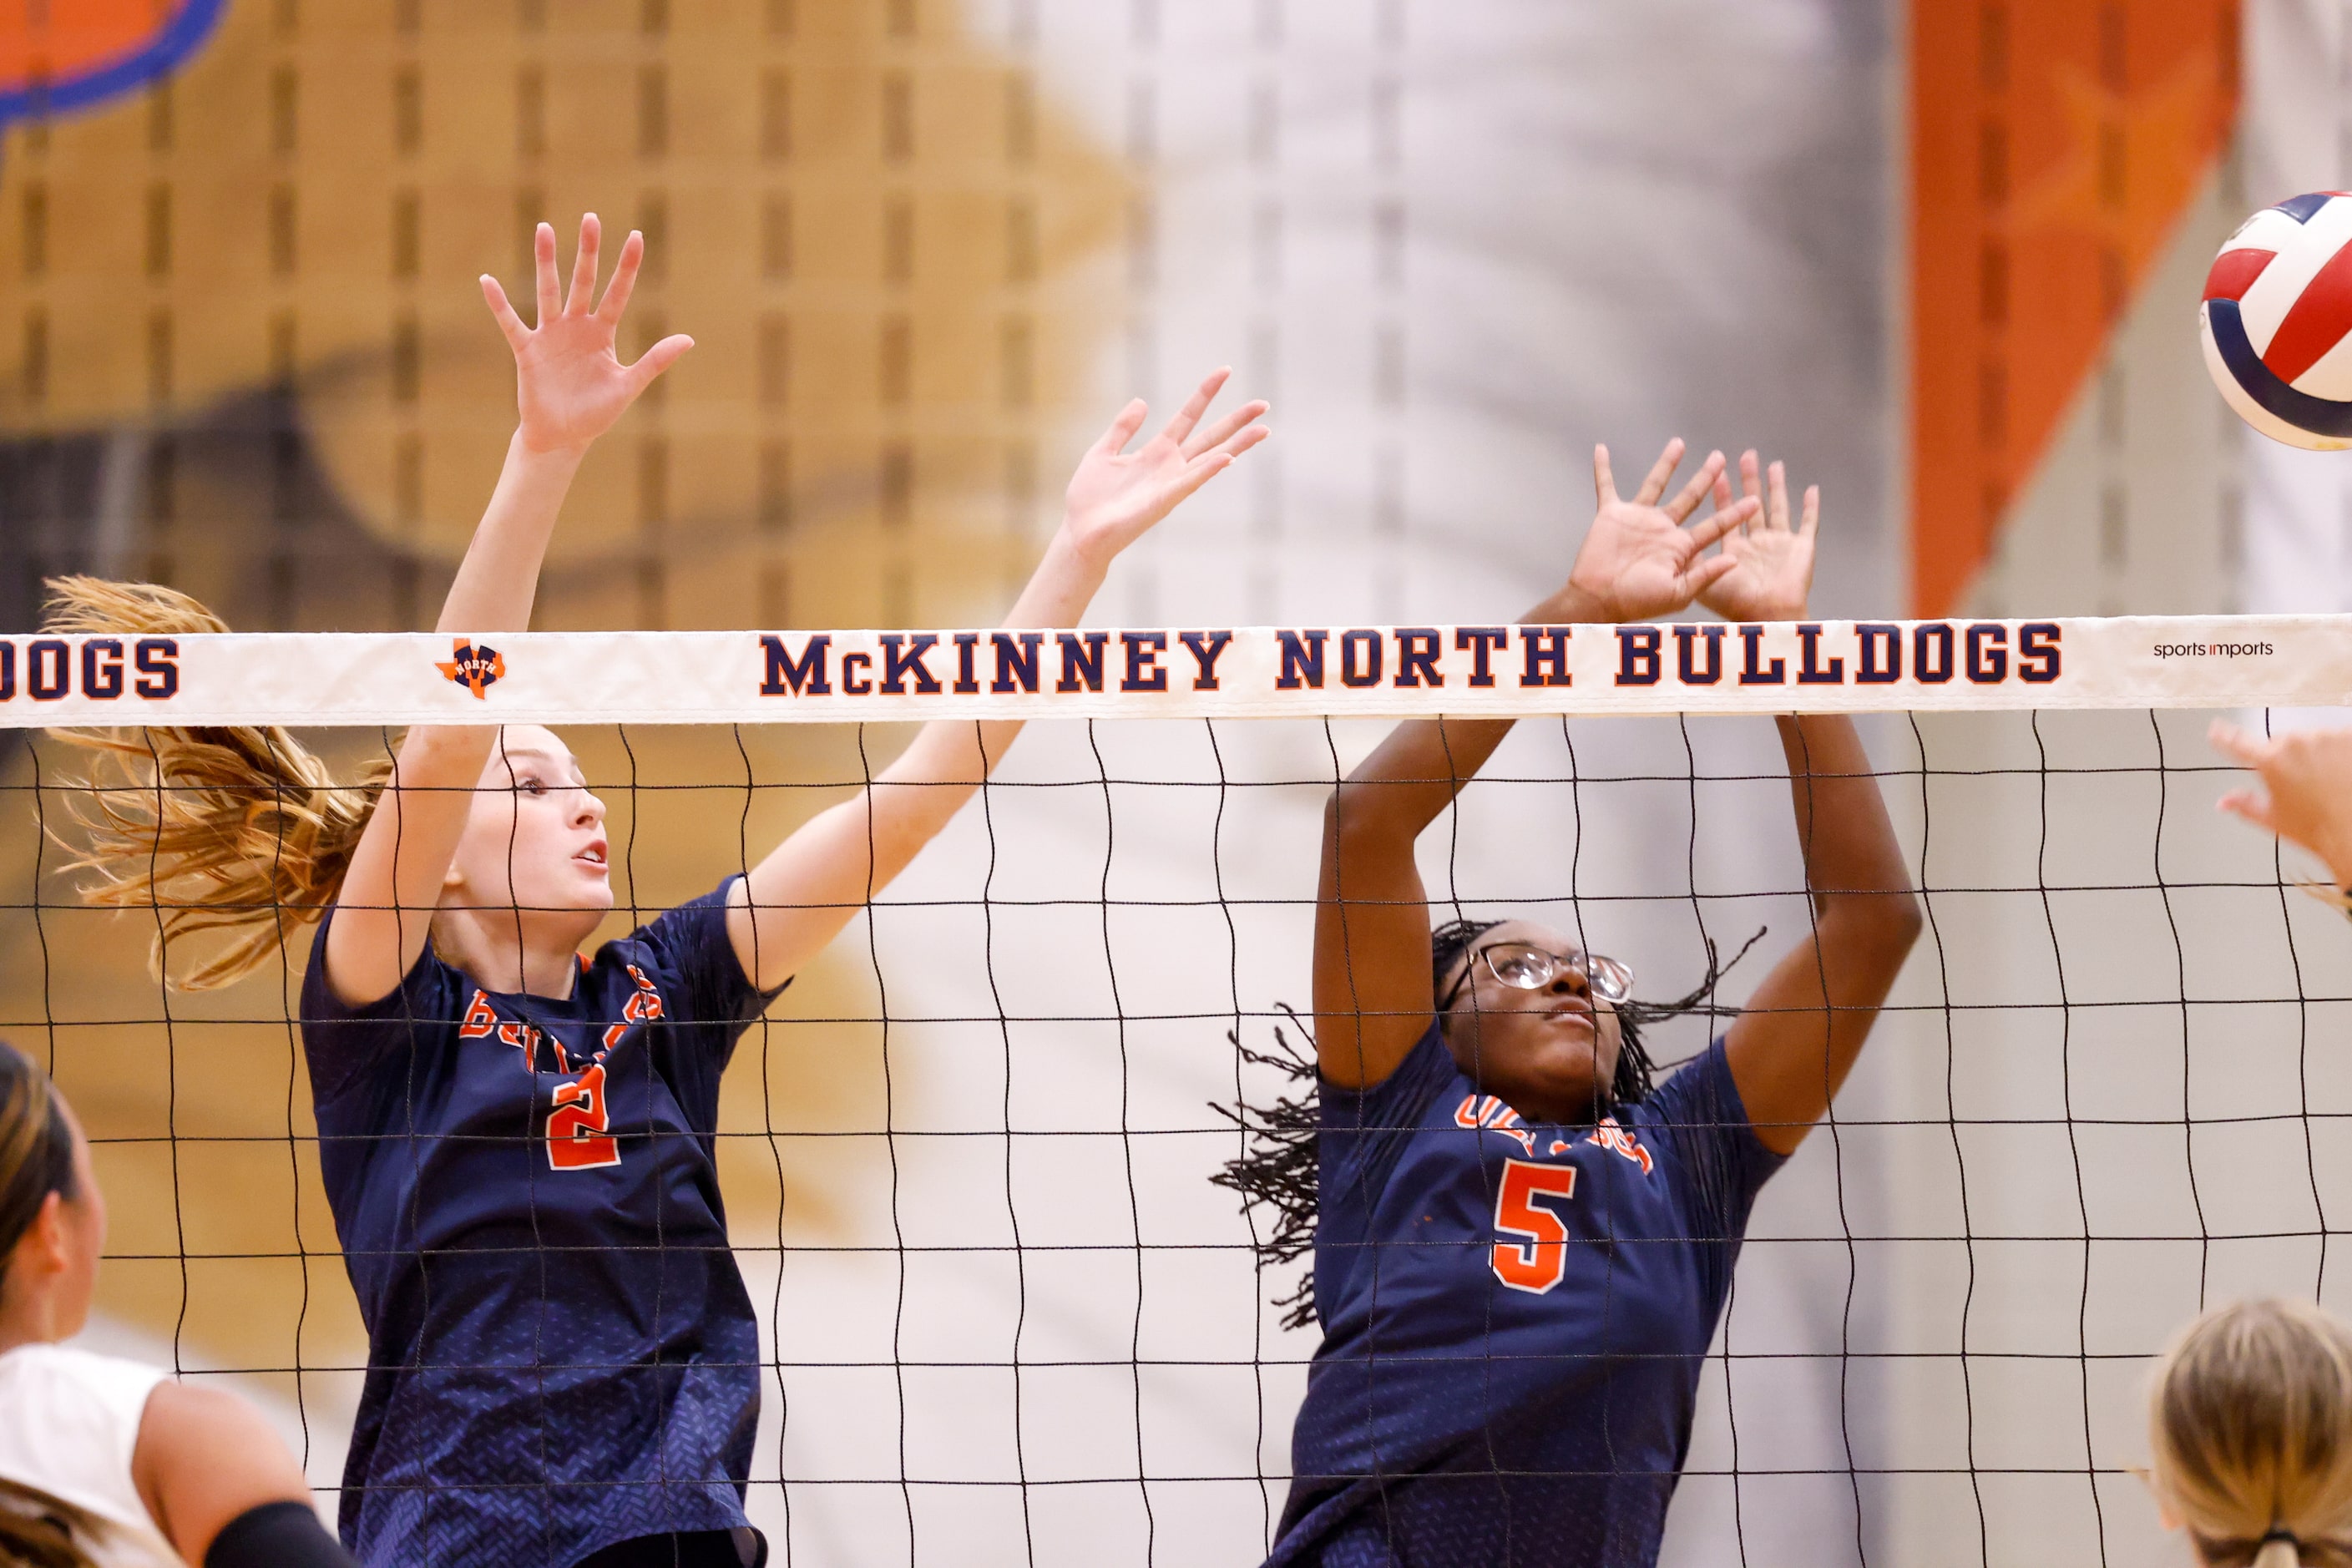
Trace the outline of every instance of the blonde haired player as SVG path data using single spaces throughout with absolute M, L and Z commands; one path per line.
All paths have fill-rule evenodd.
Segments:
M 2352 1328 L 2313 1305 L 2284 1299 L 2239 1302 L 2204 1314 L 2181 1331 L 2158 1363 L 2150 1399 L 2151 1479 L 2167 1527 L 2185 1529 L 2203 1568 L 2346 1568 L 2352 1563 Z
M 301 1019 L 329 1195 L 371 1338 L 370 1367 L 343 1491 L 342 1535 L 362 1563 L 740 1566 L 766 1556 L 742 1510 L 759 1399 L 757 1324 L 728 1243 L 713 1158 L 719 1079 L 737 1038 L 782 986 L 939 833 L 1006 752 L 1018 723 L 930 723 L 866 790 L 812 819 L 743 874 L 589 955 L 578 950 L 613 907 L 604 809 L 562 740 L 543 728 L 438 725 L 414 728 L 368 788 L 341 784 L 282 730 L 192 730 L 90 742 L 131 787 L 89 796 L 100 900 L 166 910 L 164 941 L 207 930 L 229 940 L 187 983 L 221 983 L 265 960 L 304 921 L 321 919 L 303 986 Z M 438 628 L 468 637 L 525 628 L 557 509 L 586 448 L 690 342 L 671 337 L 625 366 L 613 345 L 644 247 L 632 233 L 602 302 L 594 300 L 599 234 L 585 218 L 568 299 L 559 288 L 553 231 L 537 232 L 538 326 L 526 327 L 490 279 L 482 287 L 518 362 L 520 419 L 498 487 L 446 601 Z M 1133 402 L 1078 466 L 1063 521 L 1006 625 L 1073 626 L 1119 552 L 1265 434 L 1255 402 L 1203 426 L 1220 371 L 1154 439 L 1126 452 L 1147 411 Z M 200 605 L 163 589 L 67 580 L 53 630 L 144 632 L 218 628 Z

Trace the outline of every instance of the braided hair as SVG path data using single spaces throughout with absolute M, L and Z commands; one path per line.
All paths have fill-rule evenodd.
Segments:
M 1238 1194 L 1246 1215 L 1263 1208 L 1270 1214 L 1270 1227 L 1251 1244 L 1260 1266 L 1286 1266 L 1311 1256 L 1319 1214 L 1319 1094 L 1315 1044 L 1310 1028 L 1293 1007 L 1276 1005 L 1298 1040 L 1278 1025 L 1273 1030 L 1274 1050 L 1261 1051 L 1243 1043 L 1237 1027 L 1226 1038 L 1247 1064 L 1273 1068 L 1297 1089 L 1261 1107 L 1240 1098 L 1232 1106 L 1212 1102 L 1211 1108 L 1244 1134 L 1244 1150 L 1209 1179 Z M 1717 1016 L 1731 1012 L 1707 1001 L 1723 975 L 1767 933 L 1761 928 L 1727 961 L 1721 961 L 1713 939 L 1704 938 L 1709 962 L 1701 983 L 1683 996 L 1667 1003 L 1621 1002 L 1614 1005 L 1622 1040 L 1607 1110 L 1641 1103 L 1655 1088 L 1655 1067 L 1640 1036 L 1647 1023 L 1692 1013 Z M 1505 922 L 1457 919 L 1439 925 L 1432 932 L 1433 995 L 1442 994 L 1449 976 L 1481 935 Z M 1300 1329 L 1316 1321 L 1312 1261 L 1294 1289 L 1270 1303 L 1284 1310 L 1283 1328 Z

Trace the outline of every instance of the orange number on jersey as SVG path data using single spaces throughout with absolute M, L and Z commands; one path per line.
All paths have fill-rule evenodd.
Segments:
M 1497 1194 L 1495 1224 L 1498 1233 L 1525 1239 L 1497 1242 L 1492 1248 L 1492 1270 L 1507 1288 L 1542 1294 L 1556 1287 L 1564 1276 L 1568 1226 L 1557 1212 L 1534 1201 L 1538 1197 L 1572 1198 L 1577 1172 L 1574 1166 L 1537 1163 L 1513 1160 L 1506 1162 L 1503 1181 Z
M 551 1168 L 560 1171 L 616 1165 L 620 1160 L 615 1140 L 607 1134 L 607 1114 L 604 1094 L 605 1071 L 601 1064 L 590 1067 L 576 1081 L 558 1085 L 553 1091 L 552 1107 L 547 1121 L 547 1146 Z

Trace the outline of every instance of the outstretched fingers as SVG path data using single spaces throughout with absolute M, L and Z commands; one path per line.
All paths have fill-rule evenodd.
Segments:
M 2255 735 L 2228 721 L 2216 719 L 2209 729 L 2209 741 L 2216 749 L 2242 766 L 2251 769 L 2258 769 L 2275 756 L 2283 743 L 2277 740 Z
M 1712 492 L 1713 512 L 1718 516 L 1730 510 L 1736 503 L 1727 470 L 1717 475 Z
M 1685 603 L 1695 599 L 1736 568 L 1738 563 L 1738 557 L 1727 554 L 1717 555 L 1696 562 L 1678 577 L 1677 594 Z
M 598 320 L 609 326 L 616 326 L 625 310 L 635 288 L 644 257 L 645 244 L 641 232 L 632 230 L 624 242 L 614 273 L 596 310 Z
M 1685 442 L 1679 437 L 1669 438 L 1662 452 L 1633 497 L 1635 504 L 1644 506 L 1655 505 L 1664 494 L 1667 486 L 1685 450 Z
M 1711 453 L 1700 469 L 1664 508 L 1669 517 L 1677 523 L 1685 522 L 1716 486 L 1717 479 L 1724 471 L 1724 457 L 1720 451 Z M 1643 495 L 1649 495 L 1653 486 L 1645 479 Z M 1654 468 L 1651 480 L 1659 479 L 1657 470 Z
M 1218 449 L 1203 455 L 1189 463 L 1162 488 L 1153 508 L 1154 516 L 1163 516 L 1194 493 L 1219 473 L 1232 465 L 1233 455 Z
M 1169 422 L 1160 434 L 1160 438 L 1182 447 L 1232 374 L 1229 367 L 1220 367 L 1206 377 L 1187 402 Z
M 1140 428 L 1148 412 L 1148 405 L 1139 397 L 1131 401 L 1114 420 L 1096 446 L 1096 451 L 1106 455 L 1116 456 L 1124 451 L 1128 444 Z
M 1196 431 L 1180 448 L 1188 459 L 1211 450 L 1223 448 L 1234 450 L 1245 449 L 1230 446 L 1237 434 L 1256 428 L 1261 438 L 1265 430 L 1255 423 L 1269 411 L 1270 405 L 1257 399 L 1222 417 L 1204 431 Z
M 1229 459 L 1247 451 L 1269 437 L 1271 434 L 1270 428 L 1261 424 L 1253 424 L 1230 437 L 1192 458 L 1197 461 L 1200 457 L 1221 453 Z
M 536 226 L 534 233 L 534 260 L 537 313 L 535 327 L 544 327 L 561 312 L 561 300 L 558 279 L 556 242 L 552 226 L 543 222 Z
M 1800 531 L 1801 537 L 1810 540 L 1815 536 L 1819 524 L 1821 491 L 1817 483 L 1807 487 L 1802 500 Z
M 682 334 L 674 334 L 655 343 L 632 364 L 626 367 L 633 397 L 639 394 L 667 369 L 695 345 L 691 337 Z
M 2238 817 L 2259 828 L 2275 835 L 2280 832 L 2270 801 L 2259 791 L 2249 788 L 2232 791 L 2217 800 L 2217 809 Z
M 1615 485 L 1608 447 L 1603 444 L 1594 447 L 1594 479 L 1597 508 L 1610 506 L 1620 500 Z
M 572 276 L 563 307 L 565 314 L 583 315 L 591 309 L 599 263 L 601 226 L 595 213 L 583 214 Z
M 1683 530 L 1687 549 L 1694 554 L 1752 521 L 1759 514 L 1759 503 L 1752 498 L 1741 498 L 1727 508 L 1719 509 Z M 1724 556 L 1727 571 L 1737 557 Z
M 485 273 L 478 279 L 485 300 L 499 327 L 513 353 L 521 353 L 528 344 L 530 332 L 513 308 L 501 286 L 494 277 Z

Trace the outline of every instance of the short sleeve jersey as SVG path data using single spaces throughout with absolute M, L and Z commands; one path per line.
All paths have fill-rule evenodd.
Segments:
M 569 999 L 490 991 L 426 950 L 392 995 L 356 1009 L 340 1004 L 327 982 L 322 923 L 303 986 L 301 1026 L 316 1105 L 323 1179 L 370 1342 L 369 1365 L 342 1486 L 341 1534 L 362 1563 L 478 1563 L 566 1568 L 609 1543 L 643 1535 L 740 1527 L 758 1406 L 756 1322 L 726 1234 L 714 1157 L 720 1077 L 737 1040 L 774 994 L 753 989 L 728 941 L 723 886 L 584 957 Z
M 1699 1371 L 1723 1306 L 1755 1194 L 1782 1161 L 1755 1138 L 1718 1040 L 1647 1098 L 1593 1126 L 1529 1123 L 1461 1073 L 1433 1025 L 1394 1074 L 1368 1091 L 1322 1086 L 1315 1300 L 1325 1329 L 1294 1434 L 1294 1483 L 1271 1563 L 1481 1563 L 1528 1568 L 1653 1564 L 1692 1427 Z

